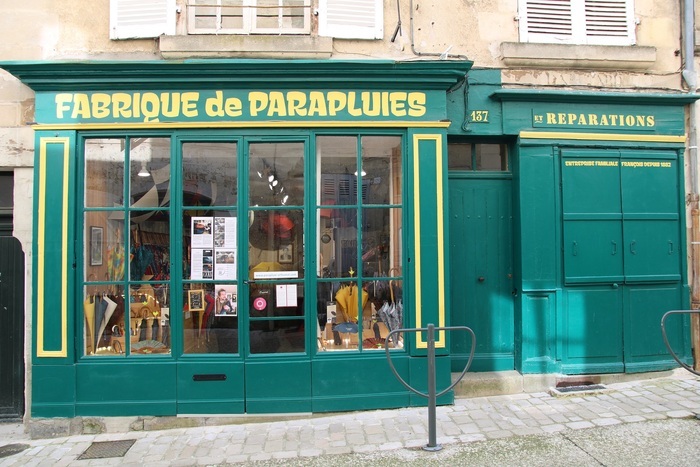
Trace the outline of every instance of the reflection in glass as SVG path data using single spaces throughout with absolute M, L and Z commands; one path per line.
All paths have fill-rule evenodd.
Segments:
M 170 202 L 170 138 L 129 138 L 130 173 L 130 205 L 135 208 L 167 207 Z
M 305 343 L 304 332 L 305 330 L 304 321 L 300 319 L 294 320 L 267 320 L 251 321 L 249 334 L 250 342 L 250 350 L 251 354 L 305 352 Z
M 123 225 L 123 211 L 90 211 L 85 213 L 84 228 L 84 247 L 83 251 L 85 280 L 89 282 L 104 281 L 119 281 L 124 279 L 126 263 L 125 258 L 125 239 Z
M 507 171 L 508 169 L 507 153 L 505 144 L 475 144 L 476 166 L 477 170 L 490 171 Z
M 401 138 L 397 136 L 363 136 L 361 140 L 362 148 L 361 174 L 362 186 L 362 204 L 401 204 L 402 177 L 401 156 Z
M 319 136 L 316 141 L 320 164 L 320 193 L 319 204 L 328 206 L 339 205 L 357 205 L 357 155 L 358 141 L 357 137 L 347 136 Z
M 249 182 L 250 206 L 299 206 L 304 204 L 304 143 L 298 142 L 274 142 L 272 143 L 250 143 L 249 148 L 250 169 Z
M 239 352 L 238 321 L 239 313 L 238 288 L 235 283 L 207 283 L 198 285 L 190 284 L 183 291 L 184 314 L 183 325 L 184 354 L 198 353 L 212 353 L 216 354 L 227 353 L 233 354 Z
M 194 142 L 182 144 L 183 198 L 183 206 L 235 206 L 237 202 L 237 143 L 211 142 Z
M 86 139 L 84 153 L 85 161 L 85 207 L 114 207 L 123 206 L 124 184 L 125 138 L 106 138 L 104 139 Z
M 133 281 L 166 280 L 170 278 L 170 246 L 169 242 L 170 216 L 169 211 L 152 210 L 148 211 L 130 211 L 130 223 L 129 278 Z

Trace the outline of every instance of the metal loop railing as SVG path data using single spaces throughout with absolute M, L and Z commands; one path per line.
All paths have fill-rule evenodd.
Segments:
M 432 324 L 428 324 L 426 328 L 417 328 L 397 329 L 390 332 L 385 341 L 387 343 L 394 334 L 410 332 L 427 332 L 428 386 L 428 393 L 424 393 L 410 386 L 399 374 L 393 364 L 389 347 L 385 346 L 386 355 L 391 370 L 396 378 L 409 390 L 418 395 L 428 398 L 428 407 L 429 439 L 428 444 L 422 449 L 430 451 L 438 451 L 443 448 L 436 443 L 436 399 L 450 391 L 460 382 L 467 372 L 471 365 L 473 360 L 476 346 L 476 336 L 471 328 L 464 326 L 442 327 L 436 327 Z M 435 330 L 440 331 L 463 330 L 469 332 L 472 338 L 472 343 L 469 358 L 464 369 L 459 376 L 449 387 L 438 393 L 436 391 L 435 358 Z
M 680 360 L 677 355 L 673 350 L 668 339 L 665 327 L 665 322 L 668 316 L 676 314 L 700 314 L 700 310 L 672 310 L 667 312 L 662 316 L 661 321 L 661 328 L 663 340 L 669 352 L 674 360 L 682 367 L 691 373 L 697 376 L 700 376 L 700 372 L 696 371 L 690 366 Z

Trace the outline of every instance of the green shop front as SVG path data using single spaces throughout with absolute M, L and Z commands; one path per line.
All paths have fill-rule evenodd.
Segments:
M 205 60 L 178 62 L 14 62 L 1 65 L 36 92 L 36 133 L 31 414 L 38 417 L 315 412 L 406 406 L 426 403 L 403 387 L 389 370 L 386 347 L 399 374 L 414 387 L 426 390 L 426 335 L 390 332 L 396 329 L 448 323 L 444 209 L 448 90 L 463 81 L 471 62 L 452 62 Z M 446 387 L 451 376 L 446 334 L 436 335 L 438 384 Z
M 6 62 L 1 65 L 36 92 L 31 414 L 35 417 L 219 414 L 313 412 L 399 407 L 426 404 L 398 382 L 387 363 L 386 348 L 400 376 L 418 390 L 427 388 L 427 337 L 422 333 L 389 333 L 402 328 L 467 325 L 478 338 L 472 371 L 581 374 L 654 371 L 676 366 L 663 345 L 658 321 L 666 310 L 688 308 L 684 191 L 685 95 L 555 92 L 502 88 L 499 70 L 472 69 L 468 61 L 413 61 L 194 60 L 179 62 Z M 471 341 L 458 331 L 436 334 L 438 388 L 445 388 L 468 360 Z M 689 360 L 689 324 L 678 319 L 667 326 L 672 345 Z M 452 403 L 452 393 L 438 403 Z

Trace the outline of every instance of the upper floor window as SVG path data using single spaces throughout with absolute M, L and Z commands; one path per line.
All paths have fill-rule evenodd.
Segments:
M 187 7 L 188 34 L 216 34 L 220 33 L 237 34 L 308 34 L 310 30 L 310 16 L 311 0 L 188 0 Z
M 632 0 L 518 0 L 520 35 L 521 42 L 599 45 L 632 45 L 636 42 L 635 33 L 634 4 Z

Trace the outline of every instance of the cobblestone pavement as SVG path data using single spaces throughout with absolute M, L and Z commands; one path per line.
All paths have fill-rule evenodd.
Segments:
M 417 450 L 428 442 L 427 408 L 404 408 L 393 410 L 380 410 L 346 413 L 288 421 L 93 435 L 83 435 L 53 439 L 31 440 L 22 431 L 20 425 L 0 425 L 0 448 L 13 442 L 30 446 L 22 452 L 0 459 L 0 466 L 97 466 L 114 465 L 183 466 L 229 464 L 284 460 L 298 465 L 322 456 L 343 454 Z M 553 396 L 546 392 L 457 399 L 454 405 L 437 407 L 437 442 L 444 447 L 486 440 L 515 439 L 524 435 L 573 434 L 588 428 L 610 427 L 638 422 L 693 418 L 700 412 L 700 379 L 682 370 L 675 370 L 671 376 L 656 379 L 608 384 L 604 390 L 577 395 Z M 137 440 L 123 457 L 86 460 L 76 460 L 94 441 Z

